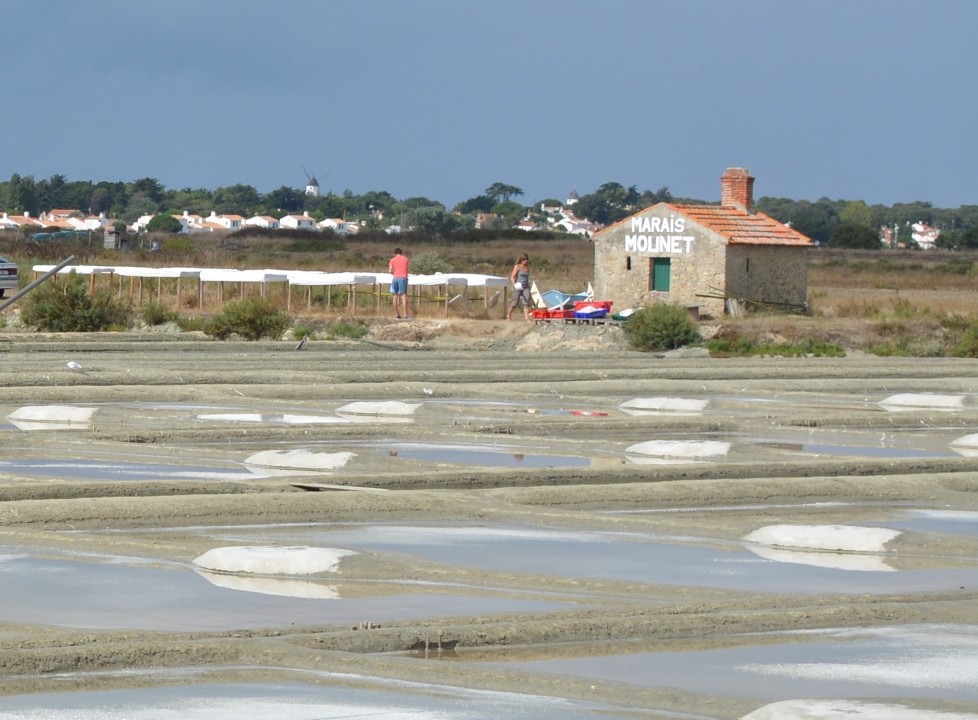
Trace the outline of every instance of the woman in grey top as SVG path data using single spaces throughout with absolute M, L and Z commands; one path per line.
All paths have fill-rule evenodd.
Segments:
M 510 279 L 513 284 L 513 296 L 512 303 L 507 315 L 508 320 L 512 320 L 512 315 L 518 304 L 522 299 L 524 316 L 526 321 L 530 321 L 530 313 L 531 303 L 529 258 L 527 254 L 522 253 L 513 268 Z

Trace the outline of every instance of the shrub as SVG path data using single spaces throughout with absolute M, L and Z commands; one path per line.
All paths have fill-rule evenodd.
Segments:
M 677 304 L 657 303 L 638 310 L 629 317 L 623 328 L 629 342 L 633 348 L 644 351 L 660 351 L 674 349 L 685 345 L 697 343 L 701 340 L 698 328 L 685 308 Z
M 308 338 L 309 339 L 315 339 L 315 334 L 312 327 L 305 325 L 297 325 L 292 328 L 292 334 L 295 339 L 300 340 Z
M 429 251 L 419 253 L 411 258 L 411 272 L 419 274 L 434 274 L 440 272 L 444 273 L 453 271 L 451 265 L 438 253 Z
M 177 312 L 173 309 L 157 301 L 149 301 L 142 306 L 141 311 L 142 318 L 147 325 L 154 326 L 159 326 L 177 319 Z
M 368 332 L 369 329 L 366 323 L 359 321 L 348 321 L 344 320 L 329 325 L 326 329 L 326 335 L 330 338 L 334 339 L 339 338 L 349 338 L 356 339 L 364 337 Z
M 93 332 L 127 327 L 131 317 L 131 308 L 128 303 L 117 299 L 110 289 L 100 289 L 88 294 L 86 280 L 72 272 L 63 280 L 56 276 L 33 290 L 26 300 L 21 316 L 21 323 L 39 330 L 51 332 Z
M 745 336 L 713 338 L 706 343 L 711 355 L 718 357 L 748 356 L 815 357 L 845 357 L 846 353 L 841 347 L 834 343 L 814 338 L 807 338 L 801 342 L 790 343 L 786 342 L 778 343 L 757 342 Z
M 199 316 L 183 316 L 179 315 L 174 319 L 180 329 L 185 332 L 190 332 L 195 331 L 206 332 L 208 321 L 205 317 Z
M 956 344 L 952 350 L 952 355 L 956 357 L 964 357 L 973 358 L 978 357 L 978 323 L 973 323 L 964 328 Z
M 249 340 L 256 340 L 266 337 L 279 338 L 290 325 L 290 319 L 288 315 L 274 307 L 267 298 L 254 297 L 234 302 L 227 303 L 219 314 L 213 317 L 206 325 L 205 332 L 219 339 L 226 339 L 234 334 Z

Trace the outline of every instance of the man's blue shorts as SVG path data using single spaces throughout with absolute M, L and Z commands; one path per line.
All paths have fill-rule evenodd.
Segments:
M 407 293 L 408 281 L 406 277 L 401 277 L 392 279 L 391 290 L 391 295 L 403 295 Z

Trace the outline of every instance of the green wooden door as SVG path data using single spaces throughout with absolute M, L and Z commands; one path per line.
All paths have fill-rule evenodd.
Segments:
M 652 258 L 651 283 L 650 290 L 661 292 L 667 292 L 670 290 L 671 258 Z

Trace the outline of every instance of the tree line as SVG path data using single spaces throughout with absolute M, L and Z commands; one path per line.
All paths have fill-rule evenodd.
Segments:
M 481 194 L 458 203 L 451 210 L 438 201 L 419 196 L 399 200 L 386 191 L 329 193 L 319 196 L 307 195 L 304 190 L 284 186 L 263 195 L 250 185 L 238 184 L 213 190 L 201 188 L 167 189 L 156 178 L 142 178 L 131 182 L 71 181 L 59 174 L 40 180 L 15 174 L 8 181 L 0 181 L 0 211 L 37 217 L 41 212 L 57 208 L 78 209 L 131 224 L 141 216 L 160 214 L 236 214 L 244 217 L 309 213 L 315 219 L 336 218 L 359 221 L 369 230 L 380 230 L 389 225 L 407 226 L 423 234 L 443 237 L 471 230 L 480 212 L 489 218 L 482 227 L 501 230 L 511 228 L 526 216 L 546 228 L 546 213 L 540 208 L 565 206 L 565 201 L 550 197 L 528 207 L 516 199 L 524 194 L 520 187 L 496 181 Z M 910 225 L 919 221 L 942 231 L 937 245 L 947 248 L 978 248 L 978 204 L 944 209 L 922 201 L 891 205 L 869 205 L 863 201 L 820 199 L 815 202 L 763 196 L 755 202 L 756 209 L 784 222 L 822 245 L 879 248 L 879 230 L 883 227 L 897 228 L 901 239 L 910 239 Z M 605 226 L 659 202 L 706 204 L 704 200 L 674 197 L 667 187 L 641 191 L 612 181 L 579 198 L 571 210 L 578 217 Z

